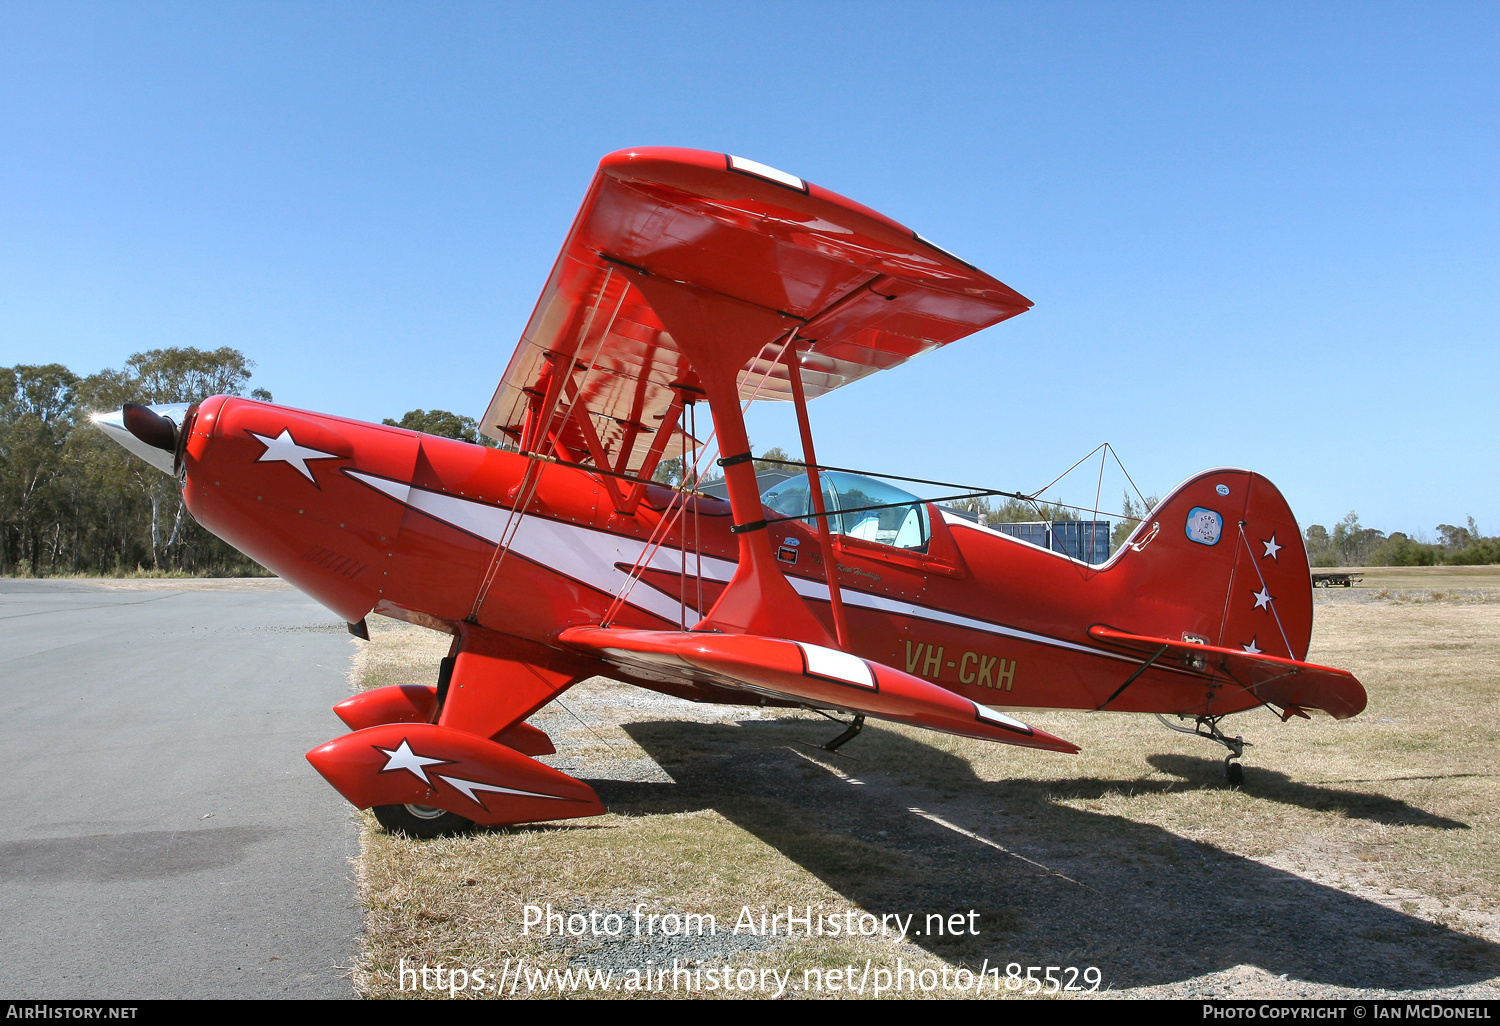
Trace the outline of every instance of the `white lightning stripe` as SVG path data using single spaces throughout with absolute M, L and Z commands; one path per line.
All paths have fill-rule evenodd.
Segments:
M 907 603 L 846 589 L 840 589 L 845 604 L 956 625 L 970 629 L 1050 646 L 1064 648 L 1133 663 L 1140 663 L 1139 659 L 1055 638 L 963 616 L 934 608 Z M 787 579 L 798 593 L 806 597 L 828 600 L 828 587 L 823 584 L 788 575 Z
M 629 576 L 614 564 L 635 565 L 646 545 L 642 541 L 534 516 L 525 518 L 513 539 L 512 551 L 609 594 L 616 594 Z M 351 470 L 346 473 L 406 505 L 497 544 L 509 510 Z M 1135 664 L 1141 659 L 932 608 L 842 588 L 841 595 L 847 605 L 939 622 L 996 635 Z M 634 588 L 627 603 L 676 623 L 680 614 L 679 600 L 653 588 Z M 704 580 L 724 585 L 732 576 L 738 564 L 705 555 L 703 561 Z M 787 574 L 786 579 L 801 596 L 829 602 L 828 585 Z M 681 550 L 660 546 L 648 565 L 653 568 L 680 573 Z
M 379 477 L 348 469 L 347 474 L 404 504 L 409 504 L 409 497 L 412 487 L 408 484 Z
M 513 537 L 510 550 L 609 594 L 616 594 L 629 577 L 614 564 L 635 565 L 646 545 L 642 541 L 569 525 L 539 517 L 524 517 Z M 511 511 L 462 498 L 435 492 L 351 470 L 348 474 L 410 507 L 497 545 Z M 649 587 L 633 593 L 629 604 L 674 622 L 679 618 L 681 609 L 679 601 Z M 659 551 L 650 563 L 657 568 L 677 570 L 681 567 L 666 565 L 677 550 Z M 727 565 L 731 574 L 734 565 L 704 558 L 706 571 L 715 563 Z
M 448 783 L 476 804 L 484 805 L 476 796 L 475 791 L 492 792 L 524 797 L 560 800 L 567 800 L 558 796 L 515 789 L 454 777 L 438 775 L 440 779 Z

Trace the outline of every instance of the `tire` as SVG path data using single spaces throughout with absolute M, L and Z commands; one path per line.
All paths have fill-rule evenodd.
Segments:
M 1231 787 L 1238 789 L 1243 787 L 1244 779 L 1244 771 L 1241 764 L 1232 762 L 1227 765 L 1225 771 L 1227 780 Z
M 419 839 L 429 839 L 460 834 L 474 827 L 473 821 L 453 813 L 434 808 L 414 805 L 385 805 L 372 807 L 377 820 L 388 833 Z

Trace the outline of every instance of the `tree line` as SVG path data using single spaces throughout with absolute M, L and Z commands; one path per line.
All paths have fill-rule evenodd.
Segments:
M 1438 525 L 1436 542 L 1415 539 L 1400 531 L 1388 535 L 1379 530 L 1361 526 L 1357 512 L 1350 511 L 1330 532 L 1324 525 L 1313 524 L 1304 530 L 1303 537 L 1310 565 L 1316 567 L 1391 566 L 1477 565 L 1500 563 L 1500 537 L 1486 537 L 1481 534 L 1473 517 L 1467 518 L 1467 526 Z M 1123 519 L 1115 528 L 1112 543 L 1116 549 L 1160 501 L 1154 495 L 1136 503 L 1127 494 L 1123 504 Z
M 1437 541 L 1417 540 L 1400 531 L 1387 535 L 1378 530 L 1363 527 L 1356 512 L 1351 511 L 1330 531 L 1323 525 L 1314 524 L 1305 529 L 1304 538 L 1310 563 L 1316 567 L 1349 566 L 1402 566 L 1471 565 L 1500 563 L 1500 537 L 1482 535 L 1473 517 L 1468 517 L 1465 526 L 1441 524 L 1436 527 Z
M 160 404 L 197 401 L 214 394 L 245 395 L 270 402 L 270 392 L 248 388 L 253 363 L 237 350 L 226 347 L 210 351 L 191 348 L 157 349 L 131 355 L 123 367 L 81 377 L 60 364 L 0 367 L 0 575 L 114 575 L 145 572 L 238 576 L 266 574 L 259 566 L 197 525 L 185 509 L 176 481 L 123 450 L 90 422 L 90 414 L 116 411 L 127 403 Z
M 1312 524 L 1302 533 L 1310 562 L 1313 567 L 1475 565 L 1500 563 L 1500 537 L 1483 535 L 1472 516 L 1464 526 L 1441 524 L 1436 527 L 1437 541 L 1417 540 L 1400 531 L 1389 534 L 1361 526 L 1357 512 L 1351 512 L 1330 530 L 1322 525 Z M 996 504 L 984 497 L 953 502 L 954 507 L 979 516 L 982 524 L 1043 520 L 1069 520 L 1091 517 L 1088 512 L 1042 502 L 1028 503 L 1013 499 Z M 1111 535 L 1111 551 L 1117 550 L 1161 501 L 1156 495 L 1133 498 L 1127 493 Z
M 273 401 L 270 391 L 250 387 L 253 363 L 237 349 L 201 350 L 189 347 L 152 350 L 131 355 L 123 367 L 80 376 L 61 364 L 0 367 L 0 576 L 180 574 L 224 576 L 262 576 L 268 571 L 198 525 L 184 506 L 176 480 L 129 454 L 91 423 L 91 414 L 117 411 L 127 403 L 153 405 L 196 402 L 216 393 Z M 488 445 L 473 419 L 439 410 L 414 410 L 388 424 Z
M 198 401 L 216 393 L 273 401 L 270 391 L 249 387 L 254 364 L 235 348 L 173 348 L 134 353 L 121 368 L 81 376 L 59 364 L 0 367 L 0 575 L 110 575 L 152 573 L 237 576 L 266 574 L 261 567 L 196 524 L 182 502 L 176 481 L 118 447 L 90 422 L 90 414 L 116 411 L 129 402 L 152 405 Z M 1500 537 L 1482 536 L 1472 516 L 1464 526 L 1439 524 L 1435 542 L 1363 527 L 1353 511 L 1330 530 L 1314 523 L 1303 534 L 1313 566 L 1500 564 Z M 982 497 L 953 503 L 986 523 L 1073 519 L 1085 515 L 1061 506 Z M 491 446 L 474 419 L 440 410 L 414 410 L 385 424 Z M 1154 495 L 1136 501 L 1127 495 L 1111 541 L 1116 549 L 1159 502 Z M 683 470 L 681 459 L 662 461 L 654 477 L 677 485 Z M 781 449 L 763 452 L 765 458 L 789 459 Z M 757 463 L 757 469 L 774 469 L 777 464 Z

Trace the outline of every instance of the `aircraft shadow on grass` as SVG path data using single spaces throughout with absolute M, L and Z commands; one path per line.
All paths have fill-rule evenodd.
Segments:
M 1060 804 L 1059 799 L 1090 799 L 1118 793 L 1223 788 L 1219 760 L 1155 755 L 1148 762 L 1179 780 L 979 780 L 964 760 L 890 731 L 869 727 L 851 748 L 863 761 L 838 760 L 844 779 L 798 755 L 811 732 L 807 721 L 751 721 L 736 725 L 662 721 L 627 724 L 625 730 L 678 783 L 592 782 L 611 811 L 639 815 L 712 809 L 784 854 L 857 906 L 873 912 L 915 913 L 918 928 L 928 913 L 981 912 L 979 937 L 913 937 L 916 943 L 950 961 L 978 969 L 983 965 L 1097 966 L 1113 989 L 1179 982 L 1241 965 L 1257 966 L 1273 976 L 1352 988 L 1423 989 L 1468 985 L 1500 975 L 1500 946 L 1147 824 Z M 1273 771 L 1250 768 L 1251 795 L 1312 809 L 1333 809 L 1384 824 L 1458 830 L 1466 825 L 1384 797 L 1301 784 Z M 990 842 L 966 835 L 914 811 L 914 805 Z
M 1316 811 L 1340 810 L 1349 818 L 1375 822 L 1390 826 L 1420 826 L 1435 829 L 1468 830 L 1468 824 L 1428 812 L 1400 800 L 1381 795 L 1303 783 L 1283 773 L 1259 767 L 1249 767 L 1247 771 L 1247 790 L 1255 797 Z M 1158 754 L 1148 757 L 1147 762 L 1154 768 L 1189 783 L 1185 789 L 1179 782 L 1134 784 L 1135 790 L 1150 789 L 1180 791 L 1188 789 L 1217 789 L 1223 787 L 1222 761 L 1172 754 Z

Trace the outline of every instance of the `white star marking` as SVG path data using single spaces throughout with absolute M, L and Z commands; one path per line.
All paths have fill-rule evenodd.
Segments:
M 1267 588 L 1263 585 L 1262 591 L 1254 593 L 1255 603 L 1255 608 L 1268 608 L 1273 599 Z
M 1277 554 L 1282 547 L 1276 543 L 1274 532 L 1269 541 L 1261 540 L 1265 550 L 1262 558 L 1269 557 L 1277 560 Z
M 1245 653 L 1252 654 L 1259 654 L 1263 651 L 1256 646 L 1254 638 L 1252 638 L 1252 641 L 1248 644 L 1242 646 Z
M 310 459 L 319 459 L 342 458 L 335 454 L 327 453 L 297 444 L 290 434 L 289 429 L 284 428 L 279 436 L 271 438 L 250 431 L 252 436 L 266 446 L 266 450 L 255 462 L 283 461 L 291 465 L 310 481 L 316 483 L 306 461 Z
M 387 763 L 379 772 L 388 772 L 404 769 L 412 773 L 430 787 L 431 783 L 425 772 L 425 766 L 450 762 L 450 760 L 437 759 L 420 756 L 412 751 L 406 739 L 403 740 L 396 750 L 391 750 L 375 747 L 389 757 Z
M 558 796 L 515 789 L 459 778 L 440 775 L 440 779 L 446 782 L 461 792 L 470 800 L 484 807 L 484 803 L 476 796 L 475 791 L 491 792 L 524 797 L 562 800 Z

